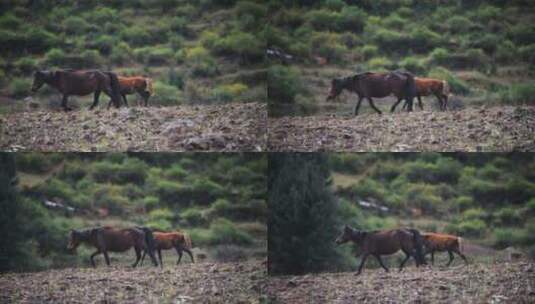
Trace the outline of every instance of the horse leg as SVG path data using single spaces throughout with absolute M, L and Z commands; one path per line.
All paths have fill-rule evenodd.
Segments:
M 127 101 L 126 94 L 121 94 L 124 102 L 125 106 L 128 107 L 128 102 Z
M 374 255 L 379 262 L 381 266 L 385 269 L 386 272 L 389 272 L 389 270 L 384 264 L 382 260 L 380 255 L 376 254 L 377 255 Z
M 163 264 L 162 260 L 161 249 L 158 249 L 158 256 L 160 263 L 161 268 L 163 268 Z
M 179 257 L 177 261 L 176 265 L 180 265 L 179 264 L 183 255 L 182 251 L 179 247 L 175 247 L 177 253 Z
M 441 96 L 443 97 L 443 111 L 447 111 L 447 108 L 448 96 L 446 95 Z
M 399 267 L 399 271 L 401 272 L 405 264 L 409 259 L 412 256 L 409 253 L 404 250 L 403 251 L 406 255 L 405 259 L 402 262 Z
M 382 114 L 382 112 L 375 106 L 371 97 L 367 97 L 368 100 L 370 105 L 378 114 Z
M 399 98 L 398 99 L 396 103 L 391 107 L 391 111 L 389 112 L 393 113 L 395 110 L 395 109 L 400 102 L 401 102 L 402 98 L 397 97 Z M 403 106 L 403 108 L 404 110 L 407 104 L 406 103 Z
M 132 266 L 134 268 L 135 268 L 141 259 L 141 248 L 136 246 L 137 247 L 134 247 L 136 255 L 136 260 Z
M 143 250 L 143 252 L 140 263 L 140 266 L 143 266 L 143 264 L 146 254 L 146 250 L 147 249 Z
M 67 106 L 68 96 L 67 94 L 64 94 L 62 98 L 62 100 L 61 105 L 65 112 L 66 111 L 70 111 L 73 109 Z
M 192 263 L 195 263 L 194 258 L 192 253 L 189 249 L 185 248 L 183 250 L 190 256 Z
M 358 114 L 359 109 L 361 104 L 361 102 L 363 98 L 359 96 L 359 98 L 354 110 L 354 115 L 357 116 Z
M 454 252 L 458 254 L 464 261 L 467 266 L 468 264 L 468 262 L 466 257 L 458 250 L 454 250 Z
M 417 95 L 418 103 L 420 110 L 423 111 L 423 104 L 421 98 L 421 96 L 419 95 Z
M 93 267 L 96 268 L 96 265 L 94 261 L 94 257 L 102 252 L 99 250 L 97 250 L 97 251 L 93 253 L 90 257 L 90 260 Z
M 149 106 L 148 105 L 148 100 L 150 96 L 150 93 L 146 91 L 144 91 L 142 96 L 143 96 L 145 104 L 145 107 Z
M 449 267 L 447 266 L 451 266 L 450 265 L 454 259 L 453 253 L 452 252 L 448 250 L 449 257 L 449 261 L 446 266 Z
M 106 261 L 107 266 L 110 266 L 110 262 L 108 254 L 106 250 L 105 249 L 103 253 Z
M 431 260 L 433 266 L 434 264 L 434 251 L 435 250 L 431 251 Z
M 92 105 L 91 105 L 89 109 L 91 110 L 98 105 L 99 100 L 100 90 L 96 90 L 94 94 L 94 100 Z
M 364 253 L 362 256 L 361 262 L 359 266 L 358 271 L 356 275 L 360 275 L 363 267 L 367 258 L 369 255 L 368 253 Z

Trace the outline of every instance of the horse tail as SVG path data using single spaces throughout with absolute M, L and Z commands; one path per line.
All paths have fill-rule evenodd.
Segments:
M 464 252 L 463 241 L 462 237 L 458 237 L 457 240 L 458 240 L 458 244 L 459 248 L 458 248 L 460 253 L 463 253 Z
M 152 96 L 154 93 L 153 85 L 152 83 L 152 79 L 150 78 L 145 78 L 145 81 L 146 89 L 149 93 Z
M 110 82 L 112 93 L 112 99 L 117 108 L 120 107 L 121 101 L 120 83 L 116 74 L 112 72 L 106 72 L 107 76 L 108 74 L 110 78 Z
M 183 234 L 184 238 L 184 244 L 185 248 L 190 249 L 194 248 L 193 247 L 191 237 L 186 233 Z
M 156 250 L 156 245 L 153 233 L 151 229 L 147 227 L 137 227 L 140 229 L 144 232 L 145 244 L 152 261 L 155 266 L 159 266 L 154 255 L 154 251 Z
M 417 89 L 414 75 L 412 73 L 408 72 L 403 72 L 403 74 L 407 77 L 406 86 L 406 96 L 405 96 L 410 105 L 412 111 L 413 97 L 414 99 L 417 95 Z
M 442 94 L 446 96 L 448 96 L 450 93 L 450 87 L 447 81 L 445 80 L 443 80 L 442 83 Z
M 427 264 L 425 260 L 425 259 L 423 251 L 424 244 L 423 239 L 421 234 L 418 230 L 414 229 L 409 229 L 409 230 L 413 235 L 413 239 L 416 251 L 416 257 L 415 257 L 419 264 Z

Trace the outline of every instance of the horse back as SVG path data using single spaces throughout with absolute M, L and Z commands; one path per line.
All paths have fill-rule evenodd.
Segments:
M 107 78 L 105 74 L 97 70 L 58 70 L 58 83 L 59 89 L 63 94 L 84 96 L 90 94 L 96 90 L 101 89 Z
M 458 237 L 446 234 L 432 233 L 423 233 L 422 236 L 427 247 L 434 250 L 439 251 L 443 251 L 450 250 L 459 249 L 459 242 Z
M 110 251 L 119 252 L 125 251 L 129 249 L 134 246 L 143 246 L 144 242 L 144 234 L 141 230 L 127 228 L 125 229 L 119 229 L 108 227 L 100 229 L 99 234 L 100 240 L 98 241 L 104 243 L 100 245 L 104 245 L 106 250 Z
M 387 230 L 383 231 L 369 232 L 366 236 L 363 243 L 363 250 L 369 253 L 374 254 L 381 254 L 387 255 L 392 254 L 396 252 L 402 248 L 403 237 L 400 235 L 399 230 Z

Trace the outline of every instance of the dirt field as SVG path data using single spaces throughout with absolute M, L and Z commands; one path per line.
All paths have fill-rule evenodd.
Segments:
M 400 273 L 393 268 L 388 274 L 381 269 L 367 269 L 358 277 L 353 272 L 343 273 L 325 273 L 314 275 L 270 277 L 267 289 L 267 294 L 273 303 L 422 303 L 535 303 L 535 264 L 526 262 L 515 263 L 485 264 L 472 264 L 468 266 L 461 265 L 448 268 L 436 266 L 423 269 L 418 269 L 411 265 Z
M 286 117 L 269 119 L 269 139 L 268 150 L 273 151 L 535 151 L 535 107 L 508 107 L 470 108 L 458 111 L 444 112 L 426 111 L 407 113 L 366 114 L 357 117 L 332 115 L 301 117 Z
M 267 141 L 266 129 L 267 115 L 266 105 L 259 103 L 246 103 L 211 106 L 187 106 L 158 108 L 154 107 L 135 107 L 107 110 L 103 108 L 91 112 L 85 109 L 66 113 L 61 111 L 41 111 L 21 112 L 0 116 L 0 151 L 75 151 L 79 152 L 98 151 L 261 151 L 266 149 Z
M 167 266 L 162 270 L 147 266 L 135 269 L 125 266 L 100 267 L 96 269 L 89 268 L 54 270 L 44 272 L 11 274 L 0 274 L 0 303 L 41 303 L 45 302 L 60 303 L 239 303 L 257 303 L 260 295 L 260 289 L 265 280 L 265 267 L 259 262 L 211 264 L 213 263 L 182 264 L 178 267 Z

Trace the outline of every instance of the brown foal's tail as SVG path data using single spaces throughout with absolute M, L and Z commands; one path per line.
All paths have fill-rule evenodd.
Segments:
M 187 233 L 183 233 L 184 239 L 184 247 L 188 249 L 192 249 L 193 248 L 192 241 L 190 237 Z
M 458 240 L 458 244 L 459 248 L 458 248 L 460 253 L 463 253 L 464 251 L 463 243 L 464 244 L 462 237 L 458 237 L 457 240 Z
M 154 93 L 153 85 L 152 83 L 152 79 L 150 78 L 145 78 L 146 89 L 148 93 L 149 91 L 149 93 L 151 97 Z
M 112 72 L 106 72 L 106 74 L 108 74 L 110 78 L 110 82 L 112 93 L 112 100 L 116 107 L 119 108 L 121 103 L 121 93 L 120 84 L 118 78 L 116 74 Z

